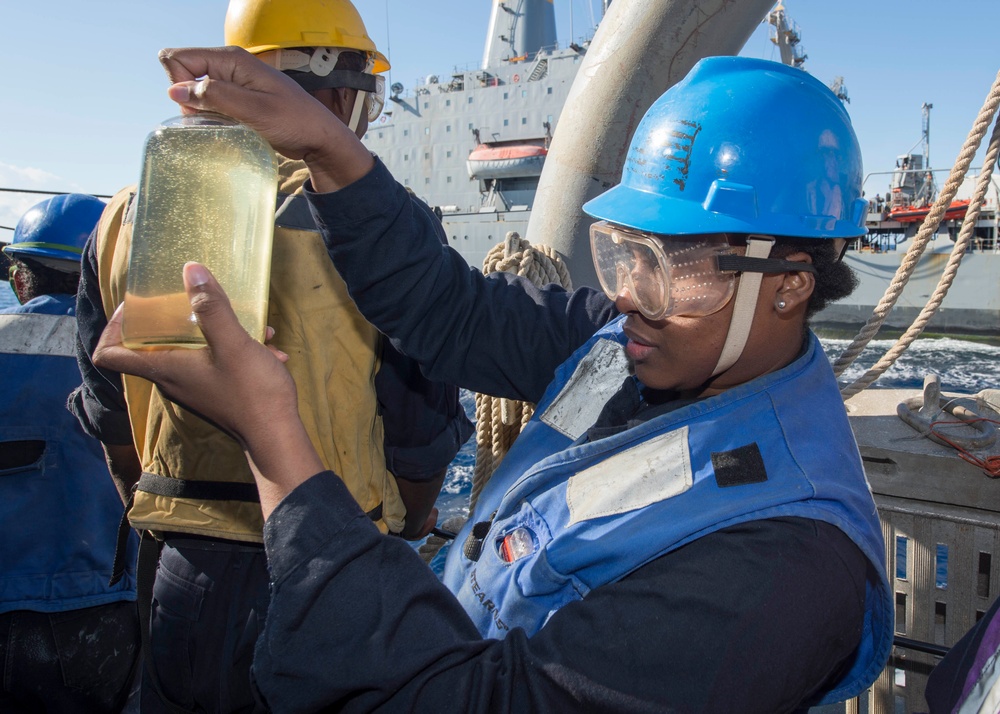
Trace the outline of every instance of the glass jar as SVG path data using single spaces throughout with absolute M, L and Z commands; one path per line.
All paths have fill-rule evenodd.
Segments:
M 241 325 L 259 342 L 264 340 L 277 183 L 277 158 L 268 143 L 254 130 L 228 117 L 207 112 L 169 118 L 147 136 L 135 209 L 122 328 L 124 345 L 131 348 L 174 347 L 200 347 L 206 344 L 190 306 L 183 284 L 182 268 L 189 261 L 202 263 L 211 270 L 229 297 Z

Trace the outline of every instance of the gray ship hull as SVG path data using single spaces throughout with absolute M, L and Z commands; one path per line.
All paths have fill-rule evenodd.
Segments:
M 926 331 L 936 333 L 1000 336 L 1000 254 L 971 253 L 964 257 L 957 276 L 940 307 L 928 324 Z M 870 317 L 896 272 L 903 253 L 882 254 L 852 253 L 845 259 L 861 278 L 860 286 L 850 298 L 830 306 L 815 317 L 814 325 L 855 330 Z M 934 253 L 921 259 L 914 274 L 883 325 L 893 330 L 905 330 L 920 313 L 935 290 L 948 258 L 946 254 Z
M 976 224 L 975 237 L 963 258 L 950 289 L 924 332 L 958 335 L 1000 337 L 1000 247 L 997 242 L 996 209 L 989 200 Z M 902 261 L 919 224 L 904 226 L 873 213 L 868 223 L 869 235 L 862 239 L 858 249 L 848 251 L 844 259 L 860 278 L 860 284 L 851 296 L 829 307 L 814 317 L 813 325 L 822 328 L 856 330 L 868 320 L 885 293 Z M 955 244 L 949 236 L 957 236 L 961 221 L 945 222 L 928 245 L 911 277 L 884 323 L 884 327 L 892 331 L 903 331 L 913 323 L 936 290 Z

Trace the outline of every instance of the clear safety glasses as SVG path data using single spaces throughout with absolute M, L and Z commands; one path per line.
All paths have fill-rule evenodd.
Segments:
M 367 75 L 374 78 L 375 82 L 375 90 L 367 93 L 365 97 L 368 122 L 373 123 L 380 115 L 384 107 L 385 99 L 385 77 L 381 75 Z
M 619 227 L 601 220 L 589 228 L 593 259 L 602 289 L 613 300 L 626 291 L 641 314 L 652 320 L 659 320 L 671 315 L 690 316 L 705 316 L 716 312 L 724 307 L 733 296 L 736 272 L 720 270 L 719 257 L 733 252 L 725 236 L 720 234 L 683 237 L 655 236 Z

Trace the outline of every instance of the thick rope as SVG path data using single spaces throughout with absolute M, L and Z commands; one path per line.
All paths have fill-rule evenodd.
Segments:
M 476 394 L 477 454 L 469 510 L 474 509 L 483 488 L 533 414 L 534 405 L 526 402 Z M 493 247 L 484 261 L 482 273 L 508 272 L 524 277 L 538 287 L 555 283 L 571 291 L 572 283 L 567 267 L 555 250 L 546 245 L 533 246 L 514 232 L 509 232 L 504 241 Z
M 852 364 L 878 331 L 896 302 L 914 270 L 931 237 L 935 234 L 946 210 L 950 205 L 992 121 L 1000 102 L 1000 73 L 999 71 L 987 98 L 967 138 L 945 185 L 914 238 L 885 294 L 876 307 L 870 319 L 833 365 L 835 375 L 839 376 Z M 853 395 L 875 380 L 885 369 L 869 379 L 874 370 L 844 390 L 845 398 Z M 865 385 L 850 393 L 845 393 L 866 380 Z M 951 282 L 950 277 L 943 289 L 942 300 Z M 919 329 L 921 330 L 937 307 L 935 306 Z M 955 264 L 956 269 L 965 247 L 963 246 Z M 946 281 L 943 277 L 935 296 Z M 968 223 L 963 222 L 963 234 Z M 992 165 L 983 172 L 991 172 Z M 971 205 L 966 217 L 968 222 Z M 917 320 L 922 320 L 923 311 Z
M 476 460 L 468 513 L 474 510 L 481 492 L 534 412 L 534 405 L 526 402 L 476 394 Z M 508 232 L 504 241 L 494 246 L 484 259 L 483 273 L 509 272 L 526 278 L 538 287 L 555 283 L 571 291 L 572 283 L 567 266 L 554 249 L 546 245 L 533 246 L 514 232 Z M 420 556 L 429 564 L 447 540 L 442 537 L 431 535 L 419 549 Z M 465 523 L 462 517 L 453 517 L 443 524 L 444 529 L 457 533 Z
M 922 332 L 941 304 L 952 284 L 962 259 L 974 234 L 975 226 L 980 214 L 983 201 L 991 180 L 993 169 L 1000 155 L 1000 120 L 994 126 L 984 164 L 984 169 L 978 178 L 973 197 L 960 231 L 938 284 L 933 294 L 912 324 L 876 364 L 860 378 L 840 391 L 844 399 L 848 399 L 866 388 L 888 370 Z

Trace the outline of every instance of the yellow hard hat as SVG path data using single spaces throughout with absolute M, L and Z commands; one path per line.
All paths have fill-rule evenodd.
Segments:
M 305 47 L 327 47 L 351 49 L 374 56 L 374 73 L 382 73 L 390 68 L 388 60 L 378 50 L 369 36 L 359 13 L 350 0 L 230 0 L 225 21 L 225 44 L 242 47 L 255 55 L 269 50 Z

